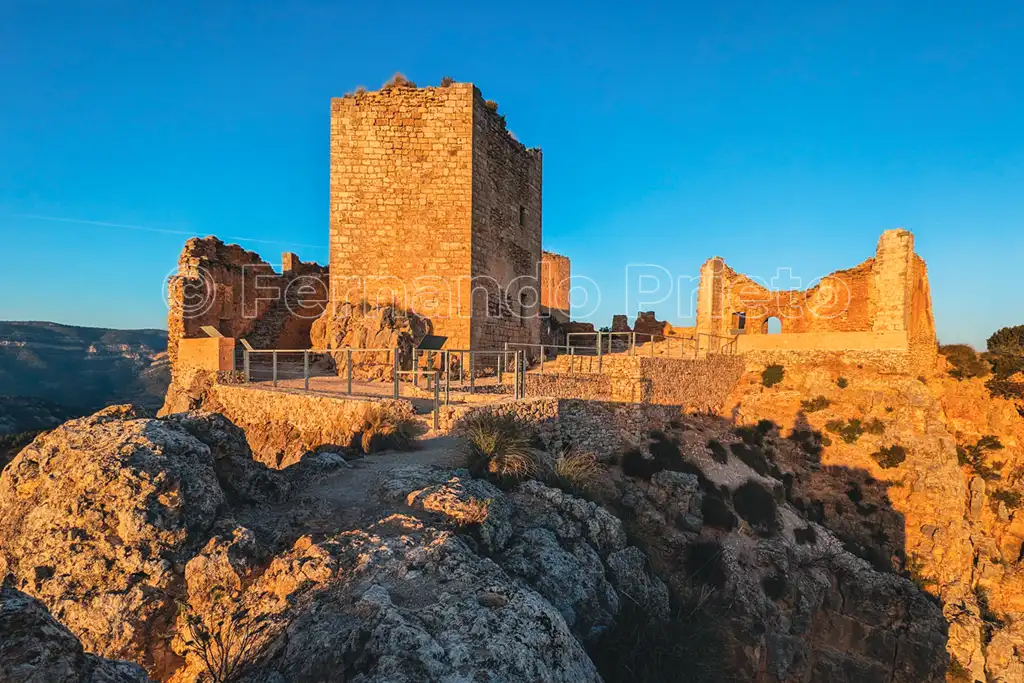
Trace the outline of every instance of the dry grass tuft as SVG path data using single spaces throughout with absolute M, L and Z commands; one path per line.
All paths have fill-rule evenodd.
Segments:
M 535 477 L 539 471 L 539 459 L 536 451 L 532 448 L 524 427 L 514 417 L 481 412 L 469 415 L 463 422 L 463 432 L 467 440 L 464 452 L 467 467 L 474 476 L 490 478 L 499 482 L 509 483 Z
M 383 88 L 403 87 L 410 88 L 415 88 L 417 87 L 416 83 L 410 80 L 403 74 L 397 71 L 382 87 Z
M 456 514 L 452 515 L 456 522 L 459 526 L 482 525 L 488 518 L 489 507 L 493 501 L 490 499 L 483 499 L 471 498 L 462 504 Z
M 396 410 L 375 404 L 366 414 L 363 424 L 359 430 L 359 442 L 363 452 L 367 454 L 390 448 L 397 450 L 407 450 L 411 448 L 415 437 L 415 424 Z
M 549 469 L 546 479 L 548 484 L 574 494 L 579 494 L 591 488 L 605 469 L 592 453 L 579 451 L 570 448 L 559 454 Z

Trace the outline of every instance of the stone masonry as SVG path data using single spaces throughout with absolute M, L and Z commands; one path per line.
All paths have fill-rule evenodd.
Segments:
M 332 315 L 343 316 L 347 304 L 394 305 L 429 319 L 433 333 L 448 337 L 446 348 L 501 348 L 504 342 L 537 342 L 539 338 L 539 269 L 541 262 L 541 152 L 524 147 L 507 131 L 504 120 L 471 83 L 455 83 L 445 87 L 417 88 L 402 84 L 332 100 L 330 164 L 330 251 Z

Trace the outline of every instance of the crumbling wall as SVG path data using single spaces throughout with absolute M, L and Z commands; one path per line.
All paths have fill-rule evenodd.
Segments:
M 309 332 L 313 322 L 321 313 L 326 300 L 326 269 L 314 263 L 303 263 L 293 254 L 286 254 L 283 261 L 290 264 L 291 271 L 279 274 L 256 253 L 232 244 L 226 244 L 215 237 L 188 239 L 179 258 L 178 273 L 168 279 L 168 350 L 173 382 L 179 366 L 179 348 L 181 339 L 207 338 L 203 326 L 213 327 L 226 338 L 245 338 L 256 348 L 308 348 L 310 344 Z
M 735 272 L 719 257 L 710 258 L 702 267 L 699 293 L 696 332 L 723 336 L 739 335 L 740 352 L 756 352 L 759 359 L 775 357 L 797 360 L 805 353 L 807 361 L 826 352 L 831 358 L 845 349 L 890 371 L 896 368 L 927 367 L 935 363 L 935 335 L 925 263 L 913 251 L 913 235 L 906 230 L 889 230 L 881 235 L 874 256 L 853 268 L 829 274 L 807 290 L 773 291 L 749 277 Z M 764 338 L 771 318 L 779 319 L 782 334 Z M 902 358 L 886 358 L 886 354 L 896 354 Z
M 544 251 L 542 255 L 541 296 L 541 304 L 542 310 L 560 323 L 567 323 L 570 319 L 571 262 L 567 257 L 550 252 Z

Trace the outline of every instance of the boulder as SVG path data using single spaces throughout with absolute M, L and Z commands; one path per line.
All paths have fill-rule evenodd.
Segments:
M 0 588 L 0 681 L 7 683 L 152 683 L 140 666 L 128 662 L 107 660 L 84 652 L 82 645 L 74 635 L 55 620 L 38 600 L 12 588 Z

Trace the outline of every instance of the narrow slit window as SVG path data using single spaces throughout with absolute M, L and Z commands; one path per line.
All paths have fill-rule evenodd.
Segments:
M 520 204 L 518 218 L 520 227 L 525 225 L 525 218 L 526 210 L 524 206 Z

